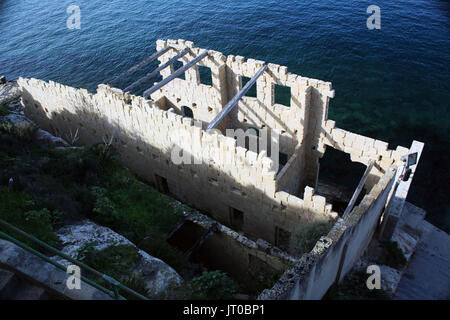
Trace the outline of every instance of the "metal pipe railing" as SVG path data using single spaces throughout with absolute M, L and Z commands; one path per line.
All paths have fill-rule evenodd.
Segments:
M 98 289 L 108 294 L 113 297 L 118 295 L 117 288 L 121 289 L 135 297 L 144 300 L 149 300 L 146 297 L 121 284 L 120 282 L 109 276 L 104 274 L 73 258 L 50 246 L 46 243 L 36 238 L 13 226 L 0 218 L 0 225 L 18 234 L 39 245 L 52 253 L 61 257 L 98 277 L 102 278 L 112 286 L 114 291 L 114 296 L 111 295 L 111 291 L 101 286 L 90 280 L 83 277 L 85 281 Z M 65 271 L 66 271 L 66 268 L 51 259 L 35 250 L 25 244 L 2 232 L 0 232 L 0 236 L 7 238 L 7 240 L 11 241 L 28 251 L 40 257 L 46 261 Z M 117 298 L 124 298 L 119 295 Z

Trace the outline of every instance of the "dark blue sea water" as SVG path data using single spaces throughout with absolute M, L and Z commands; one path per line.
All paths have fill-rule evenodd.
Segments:
M 409 147 L 412 140 L 416 139 L 426 143 L 425 151 L 409 196 L 410 201 L 428 210 L 428 220 L 450 231 L 449 181 L 450 141 L 449 123 L 450 91 L 450 2 L 440 0 L 333 0 L 300 1 L 288 0 L 204 0 L 176 1 L 74 0 L 68 1 L 0 0 L 0 73 L 12 78 L 23 76 L 54 80 L 65 84 L 94 90 L 99 82 L 130 67 L 154 51 L 155 40 L 159 38 L 182 38 L 194 41 L 196 45 L 230 54 L 238 54 L 288 66 L 291 72 L 333 82 L 337 97 L 331 101 L 329 117 L 337 121 L 337 126 L 382 140 L 391 142 L 390 148 L 399 144 Z M 71 3 L 81 7 L 81 30 L 69 30 L 66 26 L 66 9 Z M 381 30 L 368 30 L 366 26 L 366 8 L 373 3 L 381 8 Z

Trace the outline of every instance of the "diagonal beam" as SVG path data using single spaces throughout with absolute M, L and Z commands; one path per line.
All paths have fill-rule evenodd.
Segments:
M 153 93 L 161 88 L 174 79 L 193 66 L 201 60 L 208 55 L 208 50 L 204 50 L 201 54 L 191 61 L 182 67 L 177 70 L 172 74 L 160 82 L 144 92 L 143 97 L 147 98 Z
M 347 215 L 348 215 L 353 208 L 364 185 L 368 177 L 370 172 L 374 165 L 374 161 L 372 160 L 371 159 L 362 177 L 347 206 L 343 214 L 344 219 Z
M 158 58 L 169 50 L 172 47 L 166 47 L 161 50 L 155 53 L 149 57 L 138 64 L 129 69 L 113 79 L 109 79 L 109 80 L 104 82 L 111 85 L 116 83 L 122 79 L 131 75 L 146 66 L 153 61 Z
M 133 83 L 127 87 L 122 91 L 126 92 L 129 91 L 155 76 L 162 70 L 166 68 L 176 61 L 180 58 L 187 54 L 190 50 L 186 48 L 162 65 L 160 66 L 156 69 Z
M 206 131 L 210 130 L 215 128 L 232 109 L 237 105 L 240 100 L 248 91 L 255 83 L 257 80 L 264 72 L 267 68 L 267 65 L 264 65 L 255 75 L 241 90 L 233 99 L 228 102 L 228 103 L 219 113 L 209 124 L 206 129 Z

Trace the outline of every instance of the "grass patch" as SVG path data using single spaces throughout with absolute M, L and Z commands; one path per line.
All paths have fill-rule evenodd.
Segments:
M 219 300 L 230 299 L 234 293 L 236 293 L 237 286 L 235 282 L 225 273 L 217 270 L 213 271 L 205 272 L 201 275 L 195 278 L 190 282 L 189 287 L 191 291 L 191 295 L 190 299 L 201 300 Z
M 119 281 L 124 285 L 141 294 L 147 295 L 147 291 L 140 276 L 132 273 L 132 271 L 136 264 L 140 261 L 141 257 L 138 252 L 137 248 L 131 245 L 120 245 L 110 246 L 102 250 L 97 250 L 93 244 L 87 244 L 79 250 L 77 259 L 85 263 L 96 270 L 105 274 Z M 95 279 L 95 281 L 105 287 L 109 288 L 109 284 L 103 279 Z M 133 298 L 133 296 L 119 290 L 121 295 L 127 298 Z
M 310 251 L 313 249 L 316 243 L 320 238 L 320 237 L 328 234 L 331 229 L 333 225 L 333 221 L 320 221 L 302 225 L 296 232 L 295 235 L 295 250 L 296 254 L 301 255 Z

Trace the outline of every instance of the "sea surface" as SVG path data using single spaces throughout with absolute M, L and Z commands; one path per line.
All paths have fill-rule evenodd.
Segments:
M 94 91 L 98 83 L 125 70 L 154 52 L 156 39 L 181 38 L 194 41 L 197 46 L 220 51 L 226 54 L 240 55 L 288 66 L 291 72 L 332 82 L 337 96 L 331 101 L 329 115 L 339 127 L 389 142 L 391 148 L 401 145 L 409 147 L 413 139 L 425 142 L 426 146 L 409 195 L 408 200 L 428 211 L 427 220 L 450 232 L 450 205 L 449 201 L 450 123 L 450 2 L 441 0 L 375 0 L 367 1 L 345 0 L 319 0 L 313 1 L 275 0 L 193 0 L 135 1 L 115 0 L 104 1 L 94 0 L 49 1 L 41 0 L 0 0 L 0 73 L 12 80 L 20 76 L 51 80 Z M 370 4 L 381 7 L 381 29 L 369 30 L 365 24 L 369 15 L 365 11 Z M 78 5 L 81 10 L 81 30 L 67 29 L 66 21 L 69 15 L 65 10 L 71 5 Z

